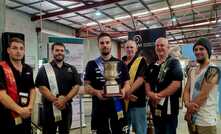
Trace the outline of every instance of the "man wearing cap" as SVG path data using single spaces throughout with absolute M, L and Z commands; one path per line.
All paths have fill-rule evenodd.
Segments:
M 196 60 L 199 64 L 199 66 L 191 68 L 190 69 L 188 73 L 188 78 L 184 91 L 184 100 L 185 106 L 187 110 L 185 117 L 186 122 L 187 121 L 189 129 L 189 133 L 192 134 L 216 134 L 216 124 L 217 116 L 216 112 L 217 106 L 217 89 L 219 78 L 220 71 L 218 67 L 215 66 L 210 63 L 210 59 L 212 51 L 211 50 L 211 45 L 210 41 L 206 38 L 199 38 L 196 42 L 193 47 L 193 51 L 195 55 L 196 59 Z

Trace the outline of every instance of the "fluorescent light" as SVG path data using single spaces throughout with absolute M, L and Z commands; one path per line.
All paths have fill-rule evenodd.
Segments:
M 169 9 L 168 7 L 166 7 L 162 8 L 153 10 L 150 11 L 153 13 L 166 10 L 170 10 Z
M 91 23 L 88 23 L 85 25 L 90 26 L 97 25 L 97 23 L 93 22 L 89 22 Z
M 196 0 L 191 3 L 196 4 L 208 1 L 210 0 Z
M 124 16 L 117 17 L 114 19 L 118 20 L 130 18 L 130 16 L 128 15 L 126 15 Z
M 140 16 L 145 15 L 151 12 L 147 11 L 144 11 L 146 12 L 135 13 L 131 15 L 134 16 Z
M 105 20 L 100 20 L 97 22 L 101 23 L 105 23 L 113 21 L 113 19 L 103 19 Z M 86 26 L 90 26 L 97 25 L 97 23 L 95 22 L 89 22 L 91 23 L 87 23 Z
M 185 25 L 187 26 L 183 26 L 181 27 L 186 27 L 197 26 L 209 24 L 215 23 L 217 21 L 211 21 L 207 22 L 204 22 L 195 24 Z
M 97 22 L 101 23 L 105 23 L 113 21 L 113 19 L 103 19 L 105 20 L 100 20 Z
M 95 14 L 97 16 L 101 16 L 102 15 L 100 11 L 96 11 Z
M 128 36 L 121 36 L 119 37 L 117 38 L 119 39 L 128 39 Z
M 49 30 L 45 29 L 42 29 L 41 32 L 44 33 L 51 35 L 57 36 L 60 37 L 69 37 L 73 38 L 74 36 L 73 35 L 69 35 L 62 33 Z
M 154 13 L 156 12 L 169 10 L 169 9 L 168 7 L 164 7 L 162 8 L 153 10 L 149 11 L 148 11 L 137 13 L 132 14 L 132 16 L 137 16 L 146 15 L 150 13 L 150 12 Z M 185 3 L 171 6 L 172 10 L 173 9 L 184 7 L 189 6 L 192 4 L 189 2 L 187 2 Z M 131 17 L 128 15 L 126 15 L 124 16 L 117 17 L 114 19 L 118 20 L 127 19 Z M 207 1 L 209 0 L 196 0 L 191 3 L 193 4 L 197 4 L 202 3 Z M 105 23 L 110 22 L 113 20 L 108 20 L 104 19 L 106 20 L 99 20 L 100 23 Z M 91 22 L 92 23 L 88 23 L 85 25 L 90 26 L 97 25 L 97 23 Z M 221 21 L 220 19 L 219 21 Z
M 183 7 L 191 5 L 191 3 L 189 2 L 181 4 L 178 5 L 174 5 L 170 7 L 173 9 Z

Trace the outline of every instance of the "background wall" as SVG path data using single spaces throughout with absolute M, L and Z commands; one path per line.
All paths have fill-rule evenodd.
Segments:
M 18 12 L 15 12 L 9 9 L 6 9 L 6 16 L 5 31 L 8 32 L 14 32 L 23 33 L 25 35 L 25 39 L 26 57 L 31 56 L 33 56 L 35 61 L 33 62 L 37 63 L 37 51 L 33 51 L 36 50 L 37 50 L 37 35 L 35 31 L 36 24 L 32 22 L 31 21 L 29 17 L 29 16 L 23 14 Z
M 29 16 L 23 13 L 17 11 L 13 11 L 9 9 L 6 9 L 6 21 L 5 32 L 16 32 L 23 33 L 25 36 L 26 49 L 25 58 L 27 59 L 26 62 L 30 62 L 34 63 L 35 69 L 35 73 L 37 72 L 38 66 L 38 60 L 45 58 L 47 58 L 47 49 L 48 37 L 51 36 L 58 36 L 66 35 L 70 36 L 74 35 L 75 31 L 75 29 L 55 23 L 54 23 L 47 21 L 43 21 L 42 24 L 44 33 L 38 34 L 37 35 L 36 28 L 40 26 L 40 22 L 32 22 Z M 97 46 L 97 42 L 96 39 L 85 39 L 84 44 L 85 44 L 84 61 L 84 66 L 90 60 L 94 59 L 96 57 L 100 54 Z M 116 43 L 113 43 L 112 48 L 112 54 L 117 57 L 117 47 Z
M 84 59 L 84 65 L 86 65 L 89 60 L 92 60 L 99 56 L 100 54 L 97 43 L 97 40 L 95 39 L 85 39 L 84 42 L 85 46 Z M 112 55 L 116 57 L 117 57 L 117 44 L 114 42 L 112 42 Z

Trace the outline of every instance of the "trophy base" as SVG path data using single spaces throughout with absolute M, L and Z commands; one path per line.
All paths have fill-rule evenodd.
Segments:
M 122 95 L 121 91 L 120 90 L 119 85 L 106 85 L 106 88 L 105 88 L 103 96 L 106 97 L 112 97 L 116 96 L 117 97 L 121 97 Z
M 106 94 L 104 92 L 103 97 L 122 97 L 122 94 L 120 93 L 118 93 Z

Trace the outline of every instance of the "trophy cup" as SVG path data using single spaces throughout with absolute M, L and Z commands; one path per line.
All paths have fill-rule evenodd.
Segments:
M 118 77 L 117 64 L 119 62 L 115 61 L 108 61 L 110 62 L 105 62 L 104 65 L 104 77 L 106 81 L 104 89 L 104 96 L 106 97 L 121 96 L 122 96 L 120 89 L 120 87 L 115 79 Z

